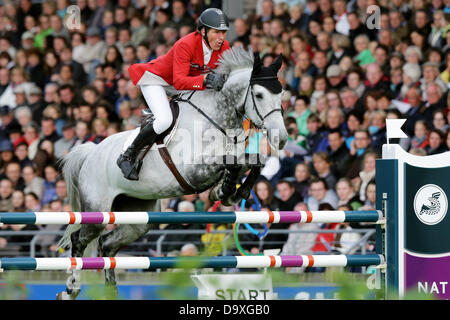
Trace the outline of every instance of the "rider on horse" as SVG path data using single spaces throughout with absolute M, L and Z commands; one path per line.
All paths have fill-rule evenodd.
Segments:
M 118 158 L 117 163 L 126 179 L 138 181 L 141 161 L 135 161 L 139 153 L 144 147 L 152 145 L 160 134 L 164 132 L 172 125 L 173 117 L 164 86 L 172 86 L 177 90 L 202 90 L 210 88 L 220 91 L 226 79 L 221 75 L 209 71 L 217 67 L 216 63 L 223 52 L 231 47 L 225 38 L 229 25 L 227 16 L 220 10 L 215 8 L 211 8 L 204 11 L 199 17 L 197 31 L 189 34 L 178 40 L 170 50 L 164 55 L 147 63 L 131 65 L 129 69 L 130 78 L 135 85 L 139 85 L 146 101 L 154 116 L 154 122 L 148 122 L 125 152 Z

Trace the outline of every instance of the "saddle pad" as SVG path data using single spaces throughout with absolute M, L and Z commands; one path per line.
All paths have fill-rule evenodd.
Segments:
M 163 147 L 167 147 L 169 144 L 178 126 L 179 120 L 181 115 L 182 114 L 180 114 L 175 121 L 174 125 L 172 129 L 169 134 L 166 135 L 163 140 L 163 144 L 159 145 L 155 142 L 152 146 L 149 151 L 159 150 L 158 149 L 158 148 Z M 125 152 L 126 150 L 132 143 L 139 133 L 140 131 L 140 126 L 135 129 L 131 131 L 131 132 L 125 141 L 122 147 L 122 152 Z M 181 113 L 181 109 L 180 112 Z

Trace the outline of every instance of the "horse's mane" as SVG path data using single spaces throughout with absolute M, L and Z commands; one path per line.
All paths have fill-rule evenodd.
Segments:
M 238 69 L 249 68 L 253 68 L 254 56 L 252 50 L 246 50 L 241 47 L 233 47 L 229 50 L 224 51 L 222 55 L 218 61 L 218 66 L 215 70 L 215 72 L 228 75 L 231 72 Z

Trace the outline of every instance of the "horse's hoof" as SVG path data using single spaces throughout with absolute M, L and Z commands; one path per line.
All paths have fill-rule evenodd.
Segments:
M 221 204 L 225 206 L 233 206 L 238 202 L 234 196 L 230 196 L 225 199 L 221 200 Z
M 66 292 L 67 291 L 63 291 L 59 293 L 58 292 L 56 299 L 57 300 L 72 300 L 72 299 L 71 295 Z

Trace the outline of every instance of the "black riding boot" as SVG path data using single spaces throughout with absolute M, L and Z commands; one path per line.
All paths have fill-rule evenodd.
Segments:
M 154 130 L 152 123 L 148 123 L 139 133 L 135 139 L 125 152 L 118 157 L 117 164 L 121 170 L 125 178 L 129 180 L 139 180 L 139 172 L 141 168 L 142 164 L 142 160 L 135 161 L 139 153 L 144 147 L 153 145 L 158 135 Z

